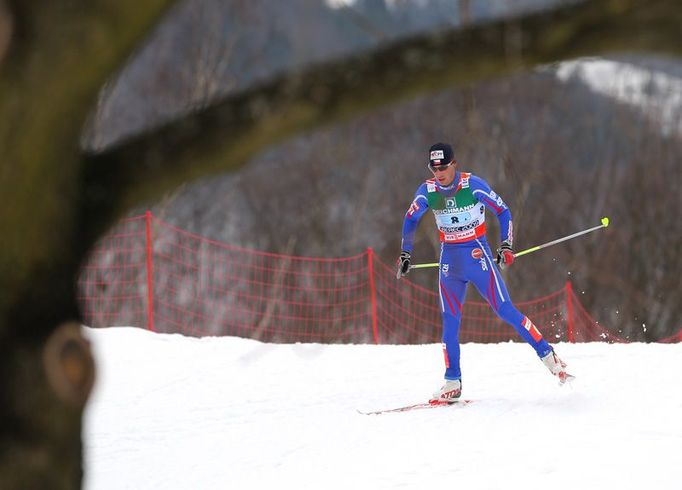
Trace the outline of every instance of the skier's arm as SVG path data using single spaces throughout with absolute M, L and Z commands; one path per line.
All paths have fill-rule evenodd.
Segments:
M 495 214 L 499 222 L 501 235 L 500 242 L 509 244 L 510 249 L 513 245 L 513 228 L 511 212 L 500 196 L 495 193 L 490 187 L 486 181 L 476 176 L 472 176 L 470 182 L 473 194 L 476 198 L 486 206 L 489 210 Z
M 401 250 L 403 251 L 412 252 L 415 233 L 420 220 L 428 208 L 428 203 L 426 185 L 422 184 L 415 194 L 414 199 L 406 213 L 404 219 L 402 233 L 402 239 Z

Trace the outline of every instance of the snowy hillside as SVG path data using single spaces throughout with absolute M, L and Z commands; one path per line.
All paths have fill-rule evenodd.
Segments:
M 633 64 L 603 59 L 584 59 L 561 63 L 558 68 L 557 75 L 560 79 L 565 80 L 575 77 L 580 78 L 595 92 L 608 96 L 639 109 L 651 119 L 660 123 L 664 134 L 682 135 L 682 79 L 657 70 L 642 68 Z
M 188 338 L 177 335 L 156 334 L 133 328 L 111 328 L 98 330 L 86 329 L 98 359 L 99 377 L 84 423 L 86 490 L 127 489 L 374 488 L 547 489 L 600 488 L 604 489 L 679 488 L 682 481 L 682 398 L 678 370 L 682 345 L 628 344 L 561 344 L 556 347 L 579 379 L 570 386 L 560 388 L 525 344 L 464 344 L 463 349 L 464 393 L 476 402 L 467 406 L 374 416 L 359 415 L 355 409 L 380 409 L 422 401 L 440 385 L 442 356 L 440 345 L 402 346 L 345 345 L 270 345 L 237 338 Z

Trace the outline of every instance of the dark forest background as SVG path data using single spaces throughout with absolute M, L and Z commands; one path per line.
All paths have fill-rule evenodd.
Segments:
M 504 274 L 515 300 L 528 300 L 558 289 L 570 278 L 588 311 L 602 324 L 630 340 L 656 340 L 676 332 L 681 325 L 682 291 L 678 285 L 681 268 L 682 225 L 676 213 L 682 203 L 679 158 L 682 148 L 679 131 L 666 131 L 656 115 L 593 90 L 578 73 L 571 77 L 558 77 L 556 66 L 547 66 L 528 73 L 443 92 L 385 108 L 364 117 L 306 134 L 263 151 L 240 171 L 183 187 L 148 207 L 169 222 L 209 238 L 266 251 L 328 257 L 350 256 L 372 246 L 384 260 L 393 261 L 399 252 L 401 220 L 419 182 L 428 177 L 424 154 L 433 141 L 451 141 L 461 168 L 483 176 L 511 207 L 515 226 L 515 247 L 519 250 L 598 224 L 601 216 L 609 216 L 612 224 L 607 230 L 524 257 Z M 379 44 L 392 37 L 422 29 L 477 21 L 553 5 L 557 2 L 456 2 L 436 1 L 414 2 L 363 0 L 342 8 L 301 0 L 291 2 L 191 0 L 181 3 L 157 29 L 149 42 L 102 92 L 98 107 L 83 135 L 83 145 L 98 152 L 189 112 L 203 108 L 217 98 L 277 74 L 281 69 Z M 662 73 L 680 79 L 680 63 L 673 59 L 622 54 L 609 59 L 621 66 L 637 66 L 655 76 Z M 429 214 L 419 230 L 414 260 L 431 262 L 438 257 L 438 243 Z M 659 87 L 652 82 L 647 95 L 679 119 L 680 109 L 665 102 L 680 94 L 654 93 Z M 437 279 L 431 272 L 416 271 L 409 278 L 431 288 Z M 490 217 L 489 238 L 494 248 L 498 239 L 497 222 Z

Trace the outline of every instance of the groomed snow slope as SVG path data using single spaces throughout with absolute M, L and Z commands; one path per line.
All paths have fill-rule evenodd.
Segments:
M 86 490 L 156 489 L 346 488 L 363 489 L 429 488 L 476 489 L 682 489 L 682 384 L 680 380 L 681 345 L 628 344 L 560 344 L 555 347 L 578 378 L 572 385 L 560 388 L 526 344 L 463 344 L 464 397 L 476 400 L 472 405 L 375 416 L 359 415 L 355 409 L 380 409 L 423 401 L 441 384 L 442 364 L 441 345 L 401 346 L 344 345 L 274 345 L 236 338 L 188 338 L 177 335 L 156 334 L 133 328 L 86 329 L 98 361 L 98 382 L 86 412 L 84 428 Z

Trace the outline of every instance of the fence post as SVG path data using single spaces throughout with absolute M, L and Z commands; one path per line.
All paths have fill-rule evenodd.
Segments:
M 155 331 L 154 322 L 154 318 L 153 269 L 152 251 L 153 245 L 152 240 L 151 227 L 152 213 L 148 210 L 145 215 L 146 241 L 145 239 L 146 261 L 147 285 L 147 295 L 148 329 L 151 331 Z
M 567 280 L 565 289 L 566 291 L 567 317 L 568 331 L 568 343 L 575 343 L 574 332 L 574 316 L 572 298 L 572 286 L 571 282 Z
M 372 312 L 372 328 L 374 343 L 378 345 L 379 341 L 378 340 L 377 315 L 376 288 L 374 270 L 374 253 L 372 248 L 368 247 L 367 251 L 368 259 L 368 268 L 370 291 L 370 297 Z

